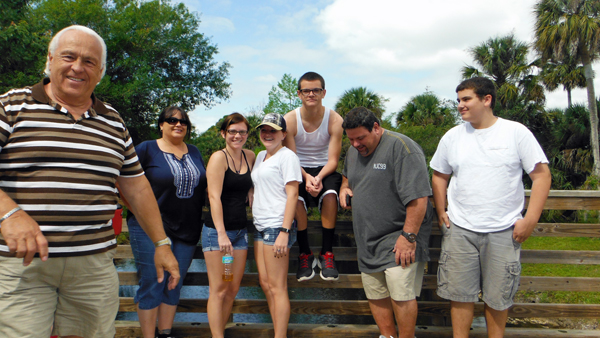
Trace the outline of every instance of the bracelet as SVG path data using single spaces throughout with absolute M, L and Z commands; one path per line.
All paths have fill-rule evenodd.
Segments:
M 169 237 L 164 238 L 166 239 L 160 240 L 154 243 L 156 249 L 157 248 L 161 246 L 168 245 L 172 245 L 172 242 Z
M 280 227 L 279 230 L 282 232 L 287 233 L 289 234 L 291 230 L 284 227 Z
M 20 208 L 22 207 L 17 206 L 17 207 L 11 210 L 7 213 L 1 218 L 0 219 L 0 224 L 11 216 L 15 213 L 23 209 Z

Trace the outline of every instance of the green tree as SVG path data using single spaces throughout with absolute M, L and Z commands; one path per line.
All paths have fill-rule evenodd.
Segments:
M 173 4 L 168 0 L 141 1 L 129 0 L 81 0 L 75 1 L 53 0 L 32 0 L 24 19 L 33 35 L 50 37 L 66 26 L 78 24 L 92 28 L 104 38 L 108 49 L 106 74 L 95 90 L 97 96 L 117 109 L 125 120 L 135 143 L 152 137 L 152 130 L 156 116 L 165 106 L 178 105 L 189 112 L 199 105 L 210 107 L 230 96 L 230 85 L 226 80 L 231 65 L 214 61 L 218 49 L 198 30 L 200 23 L 198 15 L 190 13 L 183 3 Z M 41 74 L 44 62 L 29 65 L 24 69 L 31 69 L 31 73 Z M 29 52 L 40 55 L 45 62 L 47 43 L 45 39 L 44 51 L 34 50 Z M 39 75 L 36 80 L 26 84 L 30 85 L 40 80 Z M 0 78 L 7 77 L 2 71 Z
M 396 121 L 398 126 L 417 126 L 415 125 L 425 126 L 430 124 L 440 126 L 454 126 L 458 121 L 458 117 L 456 113 L 456 105 L 453 101 L 441 99 L 435 94 L 428 89 L 423 93 L 413 97 L 398 111 Z
M 31 11 L 27 1 L 19 0 L 7 0 L 2 3 L 2 16 L 0 16 L 0 57 L 0 93 L 3 93 L 12 88 L 18 88 L 30 85 L 39 81 L 43 74 L 43 69 L 46 58 L 49 36 L 43 34 L 43 32 L 35 32 L 26 20 Z
M 335 111 L 339 113 L 343 117 L 352 109 L 356 107 L 365 107 L 370 110 L 381 120 L 385 110 L 385 103 L 390 100 L 364 87 L 356 87 L 345 91 L 335 105 Z
M 569 55 L 562 60 L 555 62 L 549 60 L 542 65 L 541 78 L 542 82 L 547 90 L 552 91 L 556 90 L 561 85 L 567 93 L 568 108 L 572 106 L 572 89 L 586 87 L 586 80 L 583 67 L 579 65 L 577 59 L 570 55 Z
M 273 113 L 284 114 L 302 105 L 302 103 L 297 94 L 298 81 L 289 74 L 286 73 L 278 83 L 272 87 L 268 95 L 268 102 L 264 109 L 264 113 Z
M 594 75 L 591 63 L 597 58 L 600 47 L 600 1 L 572 0 L 541 0 L 535 6 L 536 21 L 535 26 L 535 47 L 541 56 L 542 60 L 563 61 L 568 55 L 572 55 L 583 64 L 587 90 L 589 115 L 591 131 L 590 135 L 594 162 L 593 173 L 596 177 L 600 177 L 600 149 L 598 135 L 598 113 L 596 103 L 595 90 L 593 82 Z
M 536 68 L 535 63 L 529 63 L 527 59 L 528 53 L 528 45 L 516 39 L 512 33 L 506 36 L 491 38 L 469 50 L 477 66 L 465 66 L 462 70 L 463 79 L 466 79 L 477 76 L 489 77 L 496 84 L 497 92 L 497 109 L 509 109 L 520 104 L 534 104 L 542 106 L 545 100 L 544 89 L 539 82 L 539 78 L 535 73 Z

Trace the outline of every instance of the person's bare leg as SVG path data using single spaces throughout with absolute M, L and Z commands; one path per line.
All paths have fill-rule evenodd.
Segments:
M 508 309 L 501 311 L 496 310 L 492 308 L 485 304 L 484 310 L 485 314 L 486 322 L 487 326 L 488 338 L 502 338 L 504 335 L 508 314 Z
M 223 302 L 226 285 L 222 278 L 223 271 L 222 254 L 220 251 L 206 251 L 204 254 L 209 282 L 209 296 L 207 304 L 207 314 L 212 337 L 217 338 L 224 338 L 223 324 L 226 319 L 222 319 L 224 306 Z
M 335 228 L 337 217 L 338 206 L 337 197 L 335 193 L 329 193 L 323 197 L 321 208 L 321 222 L 323 227 L 327 229 L 331 229 Z
M 398 338 L 414 338 L 418 309 L 417 300 L 415 299 L 408 301 L 396 301 L 392 300 L 392 304 L 398 326 Z
M 237 294 L 238 293 L 243 276 L 246 262 L 247 254 L 247 250 L 234 250 L 234 254 L 233 273 L 234 271 L 233 281 L 230 281 L 223 300 L 223 312 L 222 316 L 223 320 L 222 326 L 224 330 L 227 323 L 231 314 L 234 301 Z
M 173 324 L 175 315 L 177 310 L 177 305 L 170 305 L 162 303 L 158 308 L 158 316 L 157 314 L 158 322 L 158 327 L 159 333 L 164 333 L 163 330 L 168 330 L 172 329 Z
M 270 290 L 269 286 L 268 277 L 263 250 L 264 245 L 264 241 L 254 241 L 255 259 L 259 276 L 259 283 L 265 295 L 268 305 L 270 313 L 273 313 L 274 309 L 273 307 L 274 305 L 273 296 Z
M 274 338 L 286 338 L 290 315 L 290 304 L 287 285 L 287 276 L 289 265 L 289 257 L 285 256 L 278 258 L 273 256 L 273 246 L 267 245 L 263 245 L 263 255 L 267 272 L 269 288 L 273 298 L 272 299 L 273 306 L 270 307 L 274 328 Z
M 374 319 L 380 331 L 380 334 L 386 337 L 395 336 L 397 331 L 396 330 L 396 326 L 394 320 L 394 315 L 391 298 L 387 297 L 382 299 L 374 300 L 369 299 L 368 302 Z
M 295 218 L 297 222 L 297 229 L 298 231 L 302 231 L 307 229 L 307 214 L 306 210 L 302 201 L 298 200 L 298 202 L 296 206 L 296 211 Z
M 204 253 L 209 281 L 209 297 L 207 307 L 207 311 L 212 337 L 217 338 L 223 338 L 226 324 L 229 318 L 235 297 L 239 289 L 243 275 L 247 256 L 247 250 L 234 250 L 233 254 L 234 258 L 233 269 L 233 281 L 229 282 L 223 282 L 222 277 L 223 272 L 222 255 L 221 251 L 208 251 Z
M 144 338 L 154 338 L 155 336 L 156 323 L 158 312 L 158 307 L 148 310 L 139 309 L 139 304 L 137 304 L 137 312 L 142 332 Z
M 472 323 L 473 319 L 474 307 L 474 303 L 464 302 L 459 302 L 451 301 L 451 318 L 454 338 L 468 338 Z

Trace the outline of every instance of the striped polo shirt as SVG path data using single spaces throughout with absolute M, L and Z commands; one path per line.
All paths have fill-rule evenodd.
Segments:
M 0 189 L 7 194 L 38 223 L 49 244 L 50 257 L 80 256 L 104 252 L 117 246 L 111 222 L 118 200 L 115 182 L 118 176 L 133 177 L 143 175 L 132 141 L 122 119 L 116 110 L 92 96 L 93 104 L 78 122 L 64 108 L 50 100 L 44 89 L 44 84 L 49 83 L 49 78 L 33 86 L 14 90 L 0 96 Z M 11 256 L 5 241 L 0 233 L 0 256 Z

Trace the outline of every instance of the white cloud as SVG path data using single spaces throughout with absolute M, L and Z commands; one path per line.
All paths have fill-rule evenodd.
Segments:
M 221 33 L 223 32 L 228 33 L 232 33 L 235 31 L 235 27 L 234 23 L 230 20 L 226 18 L 222 17 L 208 16 L 202 16 L 201 21 L 202 29 L 207 30 L 213 33 Z
M 252 3 L 212 0 L 184 0 L 189 5 L 202 11 L 200 30 L 210 36 L 219 49 L 218 62 L 227 61 L 233 66 L 228 80 L 232 85 L 232 95 L 230 99 L 210 109 L 198 106 L 192 118 L 200 130 L 205 130 L 224 115 L 234 111 L 244 112 L 265 102 L 270 89 L 286 72 L 297 78 L 307 71 L 316 71 L 325 77 L 328 92 L 323 104 L 333 107 L 344 91 L 353 87 L 363 86 L 389 99 L 386 105 L 387 114 L 397 112 L 411 97 L 422 93 L 428 88 L 442 98 L 455 100 L 456 96 L 454 90 L 461 79 L 461 67 L 474 64 L 467 50 L 493 37 L 514 33 L 517 39 L 529 43 L 533 41 L 534 5 L 537 0 L 422 0 L 418 1 L 396 0 L 321 0 L 302 3 L 279 0 L 258 0 Z M 547 107 L 566 107 L 566 93 L 561 89 L 547 94 Z M 573 91 L 573 102 L 586 102 L 585 90 Z M 593 69 L 600 69 L 598 62 Z M 595 86 L 600 86 L 600 77 Z
M 268 75 L 259 76 L 254 79 L 259 82 L 264 82 L 269 83 L 271 84 L 276 83 L 280 80 L 277 77 L 271 74 L 266 74 Z
M 362 0 L 338 0 L 321 11 L 316 21 L 320 26 L 321 31 L 326 37 L 326 44 L 333 51 L 341 54 L 341 58 L 355 65 L 378 71 L 385 68 L 389 71 L 425 70 L 444 66 L 449 63 L 455 64 L 468 59 L 467 49 L 491 37 L 512 32 L 520 39 L 531 40 L 533 20 L 532 11 L 534 0 L 510 0 L 464 0 L 459 2 L 443 0 L 406 1 L 388 0 L 371 0 L 367 6 Z

